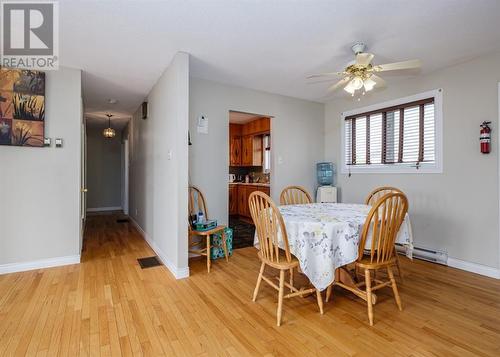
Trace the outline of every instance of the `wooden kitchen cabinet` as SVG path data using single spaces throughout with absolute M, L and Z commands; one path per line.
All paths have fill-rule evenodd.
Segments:
M 237 212 L 238 210 L 238 215 L 243 216 L 247 216 L 247 212 L 249 212 L 249 208 L 248 210 L 247 205 L 246 187 L 244 186 L 239 186 L 237 191 L 238 203 Z
M 238 124 L 230 123 L 229 128 L 229 160 L 230 166 L 262 166 L 263 160 L 263 150 L 262 135 L 270 132 L 270 118 L 261 118 L 245 124 Z
M 262 157 L 263 153 L 262 144 L 262 135 L 250 135 L 242 137 L 242 151 L 241 166 L 262 166 Z
M 230 138 L 230 166 L 240 166 L 242 163 L 242 141 L 241 137 L 240 137 L 235 136 Z
M 232 166 L 241 166 L 242 155 L 242 148 L 241 137 L 242 129 L 243 125 L 229 123 L 229 165 Z
M 237 215 L 238 213 L 238 185 L 229 185 L 229 214 L 232 215 Z
M 242 148 L 242 152 L 241 165 L 244 166 L 252 166 L 252 162 L 253 143 L 252 136 L 244 136 L 241 141 Z
M 265 193 L 269 195 L 270 190 L 269 187 L 262 186 L 256 185 L 237 185 L 237 190 L 233 190 L 233 197 L 236 197 L 234 205 L 238 207 L 233 207 L 234 212 L 229 214 L 237 214 L 242 217 L 251 218 L 251 216 L 248 203 L 250 194 L 255 191 L 260 191 Z M 230 189 L 230 207 L 229 209 L 231 213 L 231 186 Z
M 242 125 L 241 131 L 241 135 L 243 136 L 248 135 L 252 135 L 268 133 L 270 132 L 270 119 L 268 118 L 261 118 L 256 120 L 255 120 L 244 125 Z

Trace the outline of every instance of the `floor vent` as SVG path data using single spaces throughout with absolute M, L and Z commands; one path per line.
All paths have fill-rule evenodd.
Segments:
M 160 260 L 159 260 L 157 256 L 151 256 L 153 257 L 139 258 L 137 260 L 142 269 L 154 267 L 163 265 L 162 264 Z
M 129 219 L 128 218 L 125 218 L 121 219 L 117 219 L 116 222 L 119 223 L 128 223 L 129 221 Z
M 421 247 L 414 246 L 413 255 L 414 258 L 423 260 L 444 265 L 448 265 L 448 257 L 447 252 L 438 250 Z M 400 245 L 396 245 L 398 252 L 405 252 L 405 248 Z

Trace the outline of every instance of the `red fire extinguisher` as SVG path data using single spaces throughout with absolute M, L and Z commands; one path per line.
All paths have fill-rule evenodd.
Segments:
M 486 154 L 490 153 L 491 135 L 491 129 L 488 125 L 492 123 L 490 122 L 485 121 L 479 126 L 481 127 L 480 134 L 480 143 L 481 153 Z

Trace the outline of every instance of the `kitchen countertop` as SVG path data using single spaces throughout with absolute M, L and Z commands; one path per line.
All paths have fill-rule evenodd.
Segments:
M 257 186 L 270 187 L 270 184 L 268 183 L 254 183 L 236 182 L 229 182 L 229 185 L 246 185 Z

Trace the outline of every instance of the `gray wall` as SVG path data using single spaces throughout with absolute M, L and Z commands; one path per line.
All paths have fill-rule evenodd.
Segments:
M 350 178 L 345 175 L 337 175 L 343 202 L 362 202 L 367 194 L 376 186 L 389 185 L 401 188 L 409 197 L 415 245 L 445 250 L 452 258 L 493 267 L 499 267 L 498 136 L 498 83 L 500 79 L 500 54 L 495 54 L 422 76 L 418 76 L 390 86 L 386 90 L 368 95 L 360 102 L 354 102 L 349 98 L 332 101 L 326 105 L 325 126 L 325 158 L 340 164 L 340 134 L 341 112 L 438 88 L 443 88 L 443 115 L 444 157 L 442 174 L 353 174 Z M 492 151 L 489 155 L 479 153 L 479 124 L 485 120 L 492 121 L 493 134 Z
M 102 134 L 103 128 L 91 128 L 87 127 L 87 184 L 88 190 L 87 207 L 88 209 L 121 207 L 121 189 L 122 185 L 121 160 L 121 132 L 117 132 L 117 135 L 111 139 L 106 139 Z
M 187 228 L 188 164 L 188 145 L 187 141 L 189 101 L 189 56 L 185 53 L 178 53 L 153 88 L 147 98 L 149 115 L 146 120 L 141 119 L 140 108 L 135 113 L 129 128 L 131 162 L 130 167 L 130 214 L 144 232 L 148 241 L 164 263 L 176 277 L 188 276 Z
M 208 202 L 208 207 L 211 218 L 217 219 L 222 223 L 227 223 L 228 213 L 229 129 L 229 110 L 261 114 L 273 116 L 271 120 L 271 139 L 272 157 L 271 180 L 271 194 L 277 202 L 281 190 L 288 185 L 304 185 L 312 194 L 316 187 L 315 164 L 324 158 L 324 108 L 323 104 L 237 87 L 191 77 L 190 84 L 190 132 L 193 145 L 189 147 L 189 165 L 190 183 L 199 187 L 204 193 Z M 201 114 L 206 115 L 209 121 L 208 135 L 198 134 L 196 129 L 197 119 Z M 278 157 L 282 158 L 280 163 Z
M 0 264 L 32 262 L 38 260 L 79 255 L 80 199 L 81 87 L 81 71 L 72 69 L 60 68 L 59 71 L 46 71 L 46 110 L 45 137 L 64 139 L 64 147 L 55 149 L 53 142 L 50 148 L 37 148 L 0 146 Z

